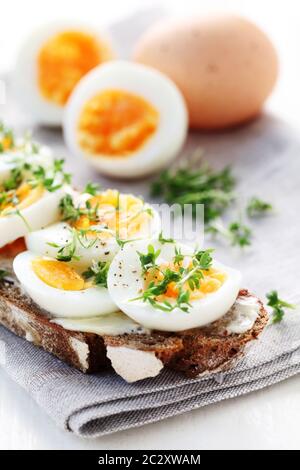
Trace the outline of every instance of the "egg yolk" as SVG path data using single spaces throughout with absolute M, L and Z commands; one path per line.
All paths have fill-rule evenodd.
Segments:
M 37 60 L 38 83 L 41 94 L 45 99 L 58 105 L 63 106 L 67 101 L 73 89 L 80 79 L 92 69 L 101 63 L 111 58 L 111 55 L 107 48 L 104 44 L 100 44 L 93 36 L 82 32 L 74 31 L 67 31 L 56 35 L 48 40 L 43 46 L 39 52 Z
M 124 157 L 129 155 L 141 148 L 146 142 L 157 131 L 159 116 L 158 111 L 147 101 L 141 97 L 123 90 L 106 90 L 91 98 L 84 106 L 81 112 L 78 125 L 78 143 L 83 150 L 92 155 L 103 154 L 113 157 Z
M 200 280 L 200 284 L 199 289 L 192 290 L 188 283 L 184 283 L 183 287 L 185 291 L 189 291 L 190 295 L 190 300 L 195 300 L 204 298 L 208 294 L 215 292 L 222 286 L 227 278 L 226 273 L 219 271 L 214 268 L 209 268 L 211 269 L 201 271 L 203 276 Z M 174 266 L 173 264 L 165 264 L 159 267 L 159 269 L 155 270 L 150 269 L 145 277 L 145 288 L 146 290 L 150 283 L 152 280 L 156 284 L 163 280 L 163 273 L 166 268 L 176 271 L 178 270 L 178 265 Z M 179 294 L 179 290 L 175 282 L 171 282 L 168 286 L 166 291 L 164 294 L 157 297 L 157 301 L 162 301 L 166 298 L 177 299 Z
M 34 188 L 33 188 L 27 183 L 22 183 L 18 189 L 12 191 L 8 196 L 8 202 L 4 202 L 2 206 L 0 205 L 0 216 L 6 216 L 10 211 L 15 210 L 22 210 L 30 206 L 42 197 L 44 190 L 43 186 L 40 185 Z
M 59 289 L 71 291 L 77 291 L 85 289 L 85 282 L 83 278 L 72 268 L 66 264 L 66 263 L 54 260 L 38 259 L 32 260 L 32 267 L 34 272 L 43 282 L 52 287 Z
M 0 140 L 0 146 L 2 151 L 12 150 L 14 146 L 14 142 L 12 136 L 8 135 L 1 137 Z
M 82 216 L 72 225 L 79 230 L 87 230 L 94 225 L 101 225 L 105 226 L 110 230 L 114 232 L 118 232 L 120 239 L 126 239 L 132 237 L 144 227 L 150 221 L 151 215 L 143 210 L 143 206 L 144 204 L 142 200 L 131 195 L 119 195 L 118 190 L 108 190 L 102 193 L 89 199 L 90 207 L 93 208 L 97 208 L 97 223 L 85 215 Z M 101 232 L 101 238 L 111 237 L 113 235 L 109 232 Z M 95 233 L 91 230 L 90 234 L 93 235 Z M 118 205 L 119 203 L 119 210 L 116 210 Z

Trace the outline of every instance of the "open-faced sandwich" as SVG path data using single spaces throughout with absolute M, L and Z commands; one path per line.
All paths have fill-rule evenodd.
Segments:
M 195 249 L 162 236 L 159 213 L 140 198 L 129 194 L 121 194 L 116 190 L 100 191 L 90 183 L 81 194 L 70 187 L 70 176 L 64 172 L 62 161 L 54 159 L 48 151 L 25 139 L 17 143 L 6 133 L 2 138 L 0 164 L 0 323 L 15 333 L 86 373 L 98 372 L 112 366 L 118 374 L 130 382 L 156 376 L 165 366 L 182 372 L 191 377 L 228 368 L 243 352 L 246 345 L 260 334 L 267 322 L 267 313 L 259 299 L 241 287 L 241 273 L 216 261 L 211 250 Z

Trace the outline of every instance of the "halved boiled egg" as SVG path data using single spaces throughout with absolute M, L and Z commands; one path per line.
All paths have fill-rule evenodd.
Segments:
M 0 201 L 0 248 L 12 242 L 18 238 L 23 237 L 32 230 L 37 230 L 48 225 L 53 223 L 59 219 L 59 203 L 64 194 L 64 190 L 61 188 L 54 192 L 50 192 L 40 185 L 33 188 L 27 183 L 23 183 L 19 188 L 8 192 L 6 200 Z
M 187 132 L 187 112 L 183 98 L 175 84 L 162 74 L 148 67 L 124 61 L 115 61 L 96 68 L 83 78 L 75 89 L 67 105 L 63 123 L 65 140 L 70 150 L 79 157 L 84 157 L 96 168 L 101 172 L 110 176 L 122 178 L 134 178 L 152 173 L 168 165 L 170 161 L 174 159 L 184 143 Z
M 54 158 L 50 149 L 46 145 L 35 149 L 34 153 L 30 148 L 29 144 L 21 143 L 12 150 L 4 152 L 5 153 L 0 154 L 0 185 L 4 183 L 10 176 L 12 170 L 25 165 L 33 165 L 36 167 L 42 167 L 46 169 L 52 166 L 54 161 Z
M 61 200 L 65 194 L 70 180 L 69 174 L 65 173 L 63 167 L 63 160 L 54 160 L 51 154 L 45 154 L 36 152 L 26 152 L 25 149 L 19 150 L 10 155 L 5 155 L 0 158 L 0 248 L 24 236 L 29 232 L 33 230 L 38 230 L 59 220 L 60 214 L 59 205 Z
M 91 317 L 112 313 L 117 310 L 116 306 L 110 297 L 106 287 L 94 285 L 85 279 L 83 275 L 72 267 L 63 262 L 52 259 L 37 256 L 28 251 L 19 254 L 14 260 L 13 267 L 16 275 L 23 288 L 34 301 L 42 308 L 54 316 L 62 318 Z
M 176 243 L 162 243 L 157 240 L 144 240 L 126 245 L 115 257 L 112 262 L 108 274 L 108 290 L 113 300 L 123 312 L 135 321 L 147 328 L 166 331 L 179 331 L 204 326 L 220 318 L 229 310 L 236 300 L 240 288 L 241 276 L 238 271 L 213 261 L 209 251 L 194 251 L 191 247 Z
M 51 151 L 49 147 L 40 145 L 31 139 L 30 135 L 16 138 L 12 130 L 0 122 L 0 185 L 4 183 L 10 176 L 13 169 L 24 166 L 26 164 L 38 166 L 45 168 L 53 165 L 54 159 Z
M 75 266 L 89 267 L 94 260 L 107 261 L 112 260 L 124 241 L 143 238 L 157 237 L 161 229 L 160 217 L 157 211 L 141 199 L 130 194 L 121 194 L 116 190 L 109 190 L 93 195 L 84 194 L 77 198 L 77 202 L 73 202 L 70 196 L 66 196 L 61 205 L 63 207 L 62 218 L 66 220 L 44 229 L 29 233 L 26 237 L 26 244 L 29 250 L 40 255 L 61 259 L 62 257 L 66 260 L 69 253 L 69 259 Z
M 112 58 L 113 54 L 107 40 L 89 27 L 73 24 L 52 24 L 44 26 L 33 33 L 24 43 L 19 53 L 14 73 L 14 89 L 18 101 L 37 123 L 56 126 L 61 124 L 63 111 L 69 97 L 79 80 L 93 68 Z

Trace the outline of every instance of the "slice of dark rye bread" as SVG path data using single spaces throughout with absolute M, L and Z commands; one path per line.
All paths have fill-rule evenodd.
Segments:
M 150 334 L 126 334 L 118 336 L 101 336 L 91 333 L 83 333 L 66 330 L 61 326 L 51 322 L 47 313 L 39 308 L 28 296 L 23 293 L 15 279 L 11 276 L 8 281 L 0 282 L 0 323 L 18 336 L 22 337 L 56 356 L 67 363 L 86 373 L 94 373 L 109 368 L 112 362 L 115 370 L 127 380 L 132 381 L 155 375 L 165 366 L 182 372 L 192 378 L 204 373 L 224 370 L 230 367 L 237 358 L 242 354 L 247 343 L 257 338 L 267 323 L 268 319 L 267 313 L 262 303 L 257 299 L 259 303 L 259 314 L 252 328 L 243 334 L 228 334 L 224 328 L 224 320 L 226 316 L 206 327 L 173 333 L 154 331 Z M 10 265 L 11 261 L 0 259 L 0 268 L 6 268 Z M 252 296 L 247 290 L 240 290 L 239 297 Z

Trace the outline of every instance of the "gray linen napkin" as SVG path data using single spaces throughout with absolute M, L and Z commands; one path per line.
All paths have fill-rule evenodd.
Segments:
M 257 341 L 234 369 L 225 373 L 205 376 L 191 380 L 172 371 L 165 371 L 158 377 L 129 385 L 111 371 L 91 376 L 86 376 L 2 328 L 0 328 L 1 360 L 3 366 L 11 377 L 28 391 L 42 408 L 62 427 L 84 437 L 94 437 L 150 423 L 229 398 L 239 396 L 270 385 L 296 374 L 300 371 L 300 322 L 296 315 L 276 327 L 270 326 L 265 330 L 261 341 Z
M 164 419 L 205 405 L 251 392 L 276 383 L 300 372 L 300 312 L 294 311 L 289 313 L 281 324 L 267 327 L 260 340 L 252 345 L 245 356 L 234 369 L 226 373 L 190 380 L 179 374 L 166 370 L 158 377 L 129 385 L 111 372 L 90 376 L 86 376 L 0 327 L 0 364 L 14 380 L 26 389 L 43 409 L 61 426 L 81 436 L 94 437 Z M 296 303 L 300 302 L 299 278 L 298 274 L 300 259 L 300 218 L 299 214 L 300 192 L 300 144 L 297 134 L 286 124 L 271 116 L 265 115 L 253 123 L 233 131 L 215 134 L 191 133 L 186 146 L 187 153 L 199 145 L 205 149 L 208 161 L 218 168 L 231 163 L 238 182 L 238 207 L 228 214 L 228 219 L 236 218 L 239 210 L 243 211 L 247 198 L 256 195 L 272 202 L 275 208 L 275 215 L 252 222 L 254 236 L 252 246 L 243 252 L 233 249 L 222 243 L 207 240 L 206 244 L 215 246 L 217 259 L 241 270 L 244 277 L 243 285 L 263 298 L 269 289 L 278 289 L 283 298 Z M 57 155 L 66 156 L 69 169 L 75 173 L 75 183 L 82 186 L 88 180 L 95 178 L 94 170 L 68 156 L 60 133 L 52 130 L 35 129 L 34 134 L 37 140 L 52 146 Z M 134 20 L 122 22 L 111 28 L 112 34 L 122 47 L 122 53 L 127 56 L 131 45 L 126 43 L 126 38 L 132 41 L 145 25 L 136 16 Z M 22 115 L 8 95 L 7 106 L 0 106 L 0 115 L 20 130 L 30 126 L 30 117 Z M 144 181 L 129 184 L 118 182 L 118 189 L 144 195 L 148 199 L 148 184 Z M 99 177 L 103 187 L 110 187 L 112 182 Z M 154 12 L 152 18 L 160 16 L 160 12 Z

